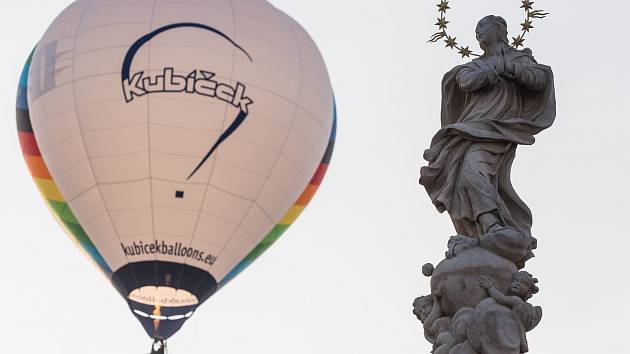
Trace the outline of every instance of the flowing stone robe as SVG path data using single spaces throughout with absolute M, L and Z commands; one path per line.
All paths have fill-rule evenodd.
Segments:
M 529 50 L 511 50 L 506 54 L 515 64 L 515 78 L 507 79 L 498 75 L 490 58 L 478 58 L 467 64 L 456 67 L 446 74 L 442 84 L 442 128 L 433 139 L 430 148 L 425 151 L 424 158 L 430 163 L 421 169 L 420 183 L 424 186 L 439 212 L 448 211 L 458 234 L 480 238 L 485 232 L 479 222 L 479 216 L 486 213 L 494 213 L 504 225 L 531 235 L 532 216 L 528 207 L 517 195 L 511 184 L 510 171 L 518 144 L 530 145 L 535 142 L 534 135 L 551 126 L 555 118 L 555 96 L 552 71 L 550 67 L 537 63 Z

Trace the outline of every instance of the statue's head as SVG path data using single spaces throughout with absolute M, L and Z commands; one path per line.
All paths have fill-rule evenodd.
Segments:
M 524 300 L 530 299 L 534 294 L 538 293 L 539 289 L 537 285 L 538 279 L 534 278 L 533 275 L 525 271 L 521 271 L 519 272 L 515 272 L 512 277 L 512 281 L 510 289 L 511 294 L 520 297 Z
M 435 299 L 431 294 L 427 296 L 422 296 L 416 299 L 413 304 L 414 308 L 413 312 L 420 321 L 424 323 L 424 322 L 431 312 Z
M 476 36 L 481 48 L 485 51 L 490 46 L 500 43 L 509 46 L 507 23 L 503 18 L 499 16 L 489 15 L 480 20 L 476 29 Z

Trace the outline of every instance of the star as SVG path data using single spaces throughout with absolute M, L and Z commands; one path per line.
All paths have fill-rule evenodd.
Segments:
M 445 19 L 447 18 L 441 17 L 443 18 L 438 18 L 438 23 L 434 24 L 440 27 L 438 28 L 441 29 L 445 29 L 447 28 L 447 24 L 450 23 L 450 22 Z
M 533 1 L 529 0 L 522 0 L 523 5 L 520 7 L 526 10 L 531 10 L 534 3 Z
M 522 28 L 524 32 L 530 32 L 530 29 L 532 29 L 535 27 L 531 24 L 534 23 L 530 20 L 526 20 L 525 22 L 521 24 Z
M 517 36 L 519 37 L 513 37 L 513 41 L 512 46 L 518 49 L 518 47 L 523 46 L 523 44 L 525 40 L 526 39 L 521 36 Z
M 473 52 L 470 50 L 468 46 L 466 47 L 462 47 L 459 51 L 459 52 L 462 56 L 462 58 L 466 57 L 470 57 L 470 56 Z
M 456 45 L 457 47 L 456 37 L 453 37 L 447 36 L 447 39 L 445 40 L 446 44 L 447 42 L 446 47 L 455 48 Z
M 441 0 L 441 3 L 437 5 L 439 8 L 439 12 L 445 13 L 450 7 L 448 6 L 449 2 L 450 1 L 445 0 Z

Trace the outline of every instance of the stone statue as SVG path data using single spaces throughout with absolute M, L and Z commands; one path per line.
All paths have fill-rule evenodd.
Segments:
M 534 329 L 542 319 L 542 309 L 529 304 L 528 300 L 538 292 L 537 279 L 523 269 L 537 247 L 537 239 L 531 235 L 532 213 L 512 187 L 510 173 L 518 145 L 532 145 L 536 135 L 552 125 L 556 114 L 554 80 L 551 68 L 538 63 L 529 49 L 518 50 L 509 45 L 506 20 L 497 16 L 486 16 L 479 22 L 476 31 L 478 40 L 484 54 L 468 63 L 454 68 L 445 75 L 442 85 L 442 127 L 432 140 L 430 148 L 423 154 L 429 165 L 422 168 L 420 180 L 439 212 L 448 212 L 458 235 L 449 238 L 445 259 L 436 266 L 425 264 L 423 274 L 431 279 L 431 295 L 420 297 L 414 302 L 414 313 L 422 323 L 426 339 L 433 344 L 433 353 L 458 354 L 517 354 L 529 352 L 526 333 Z M 448 37 L 447 44 L 455 40 Z
M 555 100 L 552 70 L 536 62 L 531 51 L 527 49 L 520 51 L 509 46 L 507 36 L 507 24 L 501 17 L 487 16 L 479 22 L 476 33 L 484 55 L 467 64 L 455 67 L 445 75 L 442 85 L 442 128 L 434 137 L 430 147 L 424 155 L 429 164 L 421 170 L 420 182 L 426 189 L 434 204 L 440 212 L 448 211 L 458 234 L 479 238 L 484 235 L 509 228 L 531 235 L 532 216 L 529 209 L 512 188 L 510 180 L 510 170 L 518 144 L 533 144 L 535 135 L 552 125 L 555 118 Z

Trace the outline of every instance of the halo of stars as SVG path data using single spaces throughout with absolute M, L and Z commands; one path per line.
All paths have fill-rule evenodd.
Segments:
M 432 35 L 428 42 L 433 43 L 443 40 L 446 44 L 446 48 L 450 48 L 457 51 L 464 58 L 474 56 L 479 57 L 480 55 L 473 52 L 469 46 L 460 45 L 457 41 L 457 37 L 449 35 L 447 31 L 449 22 L 446 17 L 446 12 L 452 8 L 449 6 L 450 0 L 440 0 L 438 6 L 438 16 L 436 26 L 438 26 L 438 32 Z M 520 0 L 522 4 L 520 7 L 526 12 L 526 19 L 521 24 L 521 33 L 516 37 L 512 37 L 512 41 L 511 46 L 518 49 L 524 45 L 526 35 L 534 28 L 533 23 L 534 19 L 540 19 L 544 18 L 549 14 L 541 10 L 533 9 L 534 1 L 530 0 Z

